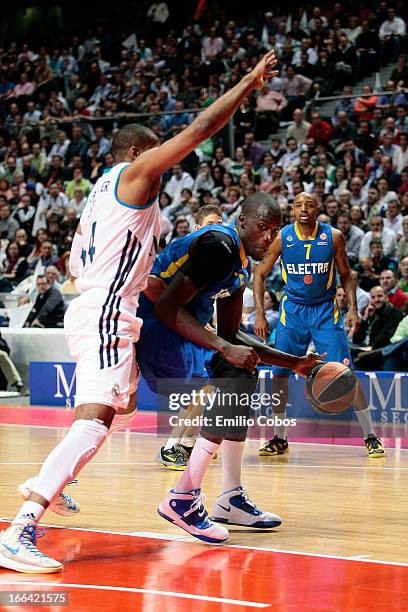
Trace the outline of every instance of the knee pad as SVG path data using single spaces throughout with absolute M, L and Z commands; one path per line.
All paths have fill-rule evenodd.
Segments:
M 75 443 L 77 447 L 77 452 L 70 470 L 70 478 L 74 480 L 76 476 L 85 464 L 88 463 L 97 452 L 105 440 L 108 434 L 108 430 L 105 425 L 95 420 L 80 419 L 73 422 L 70 430 L 65 439 L 68 442 L 72 440 L 72 447 Z

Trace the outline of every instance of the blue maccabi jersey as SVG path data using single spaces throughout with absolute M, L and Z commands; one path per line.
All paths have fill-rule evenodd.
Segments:
M 332 227 L 326 223 L 316 222 L 316 227 L 309 239 L 302 239 L 296 223 L 284 227 L 281 232 L 282 240 L 281 265 L 283 282 L 285 282 L 285 291 L 287 298 L 293 302 L 301 304 L 317 304 L 332 299 L 336 292 L 334 249 L 332 235 Z
M 169 285 L 176 273 L 188 261 L 190 245 L 200 236 L 209 232 L 221 232 L 231 237 L 237 246 L 235 264 L 228 275 L 221 280 L 209 285 L 201 291 L 185 306 L 189 313 L 204 325 L 209 322 L 213 315 L 215 300 L 229 296 L 248 282 L 251 273 L 249 260 L 246 256 L 237 232 L 233 225 L 225 226 L 216 224 L 206 226 L 188 235 L 171 242 L 156 258 L 151 274 L 159 277 Z

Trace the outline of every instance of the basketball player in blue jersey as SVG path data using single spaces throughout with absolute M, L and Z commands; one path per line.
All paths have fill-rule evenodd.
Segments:
M 304 375 L 321 359 L 317 354 L 298 358 L 269 348 L 239 332 L 243 292 L 250 275 L 250 257 L 258 262 L 263 257 L 279 230 L 281 223 L 281 211 L 275 200 L 269 194 L 257 193 L 245 199 L 236 226 L 210 225 L 172 243 L 156 258 L 150 279 L 151 289 L 159 287 L 156 297 L 148 290 L 140 301 L 140 315 L 144 321 L 137 347 L 137 360 L 142 373 L 152 390 L 168 396 L 168 379 L 172 379 L 171 393 L 200 389 L 204 383 L 216 379 L 216 385 L 221 392 L 216 398 L 194 447 L 184 473 L 180 480 L 159 505 L 158 514 L 201 540 L 214 543 L 228 539 L 228 530 L 219 523 L 240 525 L 263 529 L 278 526 L 282 522 L 278 516 L 261 510 L 249 500 L 241 481 L 241 470 L 250 406 L 237 400 L 230 405 L 223 405 L 222 397 L 251 397 L 257 386 L 256 366 L 258 362 L 279 365 Z M 213 521 L 208 516 L 201 499 L 201 484 L 212 456 L 223 442 L 221 491 L 212 511 Z M 215 301 L 217 305 L 217 335 L 205 329 L 205 324 L 212 318 Z M 167 284 L 164 292 L 159 292 L 162 280 Z
M 136 313 L 140 293 L 145 289 L 155 256 L 160 232 L 160 210 L 157 197 L 162 173 L 189 154 L 202 142 L 216 133 L 224 126 L 242 102 L 253 90 L 260 89 L 267 79 L 277 75 L 275 55 L 272 49 L 240 81 L 200 114 L 189 126 L 161 145 L 156 134 L 142 125 L 132 124 L 122 127 L 115 136 L 112 143 L 115 165 L 97 181 L 90 194 L 72 243 L 70 270 L 82 295 L 70 303 L 64 322 L 67 341 L 72 355 L 77 362 L 76 377 L 76 405 L 74 421 L 66 435 L 46 458 L 32 488 L 24 493 L 25 500 L 9 527 L 0 534 L 0 567 L 27 573 L 49 573 L 61 571 L 63 564 L 42 552 L 36 546 L 37 525 L 52 502 L 102 447 L 110 433 L 130 420 L 135 411 L 138 371 L 136 367 L 134 342 L 138 339 L 142 322 Z M 258 359 L 254 348 L 231 345 L 230 363 L 254 369 Z M 60 503 L 70 505 L 70 498 L 64 497 Z
M 316 221 L 319 205 L 313 195 L 302 192 L 295 197 L 293 204 L 295 222 L 282 229 L 254 273 L 254 295 L 256 311 L 255 333 L 264 340 L 269 333 L 268 324 L 264 314 L 263 299 L 266 279 L 280 256 L 282 276 L 285 285 L 285 295 L 281 301 L 279 322 L 276 331 L 275 348 L 298 355 L 304 354 L 311 339 L 318 352 L 327 353 L 327 360 L 350 365 L 351 359 L 344 327 L 335 296 L 336 292 L 336 268 L 339 273 L 350 307 L 345 323 L 346 329 L 353 333 L 357 330 L 359 322 L 356 300 L 356 286 L 348 262 L 343 234 L 326 223 Z M 360 385 L 354 409 L 362 429 L 369 458 L 384 457 L 384 450 L 380 440 L 375 436 L 370 411 L 363 391 Z M 281 393 L 281 403 L 273 409 L 275 415 L 281 417 L 285 412 L 288 396 L 288 379 L 290 372 L 287 368 L 273 367 L 272 393 Z M 258 451 L 261 456 L 270 456 L 282 454 L 288 450 L 285 425 L 274 425 L 275 436 Z
M 178 419 L 179 423 L 174 426 L 166 443 L 160 450 L 156 457 L 156 461 L 160 464 L 170 469 L 177 470 L 184 470 L 195 442 L 197 432 L 200 428 L 189 425 L 184 425 L 187 418 L 190 422 L 196 417 L 202 415 L 204 406 L 201 402 L 195 405 L 191 404 L 186 408 L 180 408 L 178 412 Z M 212 204 L 200 207 L 196 214 L 194 232 L 209 225 L 223 225 L 221 207 Z M 157 288 L 164 290 L 167 286 L 164 280 L 160 280 L 160 276 L 150 277 L 148 287 L 144 293 L 152 302 L 157 302 Z M 210 385 L 203 388 L 204 393 L 208 393 L 214 388 Z M 207 322 L 206 329 L 215 332 L 211 325 Z M 174 241 L 166 248 L 170 250 L 174 248 L 175 243 Z M 154 291 L 150 292 L 152 283 L 156 288 Z

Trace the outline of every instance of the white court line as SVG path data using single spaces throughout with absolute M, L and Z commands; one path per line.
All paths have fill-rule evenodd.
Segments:
M 399 471 L 408 470 L 408 467 L 392 466 L 372 466 L 374 465 L 350 466 L 305 464 L 287 463 L 261 463 L 257 464 L 253 463 L 248 464 L 244 463 L 244 468 L 253 468 L 266 467 L 275 469 L 280 468 L 290 468 L 295 469 L 299 468 L 306 469 L 320 469 L 320 468 L 336 470 L 369 470 L 370 472 L 373 470 L 378 470 Z M 158 466 L 157 462 L 101 462 L 93 461 L 90 466 L 152 466 Z M 0 465 L 16 465 L 33 466 L 42 465 L 44 462 L 0 462 Z M 217 464 L 215 464 L 209 467 L 216 467 Z
M 327 442 L 307 442 L 291 441 L 290 445 L 304 445 L 328 447 L 364 448 L 363 444 L 346 444 Z M 21 424 L 7 423 L 0 423 L 0 427 L 25 427 L 45 429 L 56 429 L 67 430 L 71 426 L 53 425 Z M 160 439 L 169 437 L 165 434 L 158 434 L 156 430 L 152 432 L 146 431 L 132 431 L 127 429 L 123 431 L 117 431 L 111 435 L 124 434 L 129 434 L 137 436 L 155 436 Z M 398 440 L 400 445 L 401 439 L 408 439 L 408 430 L 407 435 L 395 437 L 391 435 L 386 434 L 379 436 L 383 439 L 393 439 Z M 265 440 L 268 438 L 248 438 L 247 441 L 255 443 L 261 440 Z M 396 449 L 396 447 L 386 447 L 386 451 L 392 451 Z M 156 426 L 145 426 L 149 429 L 156 429 Z M 330 440 L 333 436 L 328 436 L 324 439 Z M 346 439 L 339 436 L 335 436 L 338 439 Z M 402 448 L 401 451 L 408 451 L 408 449 Z
M 332 554 L 316 553 L 304 551 L 292 550 L 264 547 L 249 546 L 233 544 L 220 544 L 216 548 L 236 548 L 246 550 L 253 550 L 263 552 L 269 552 L 310 557 L 325 558 L 349 561 L 354 561 L 402 567 L 408 567 L 408 563 L 366 558 L 368 555 L 363 554 L 359 555 L 345 556 Z M 67 531 L 81 531 L 93 533 L 99 533 L 131 537 L 147 538 L 160 540 L 175 541 L 202 545 L 203 543 L 191 536 L 178 535 L 174 534 L 155 532 L 120 532 L 109 530 L 105 530 L 71 527 L 41 523 L 42 527 L 57 529 L 63 529 Z M 11 522 L 11 517 L 0 517 L 0 522 Z
M 114 591 L 145 594 L 196 600 L 213 602 L 222 604 L 226 604 L 244 606 L 256 608 L 263 608 L 270 607 L 271 604 L 250 601 L 222 598 L 204 595 L 198 595 L 187 593 L 138 588 L 112 586 L 69 583 L 34 582 L 24 581 L 12 582 L 0 580 L 0 585 L 12 585 L 18 587 L 25 586 L 54 588 L 66 588 L 85 589 L 109 591 Z

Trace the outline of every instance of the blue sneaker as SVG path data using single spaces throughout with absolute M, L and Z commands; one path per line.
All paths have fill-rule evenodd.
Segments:
M 256 506 L 253 502 L 249 500 L 248 495 L 242 487 L 238 487 L 217 497 L 212 513 L 212 517 L 213 521 L 220 523 L 251 527 L 255 528 L 268 529 L 276 527 L 280 525 L 283 520 L 277 515 L 263 511 Z
M 215 524 L 208 515 L 203 505 L 203 499 L 200 488 L 187 493 L 178 493 L 173 490 L 171 490 L 164 500 L 160 503 L 157 510 L 159 515 L 170 522 L 180 527 L 200 540 L 209 543 L 221 543 L 227 540 L 229 536 L 228 530 L 220 525 Z

